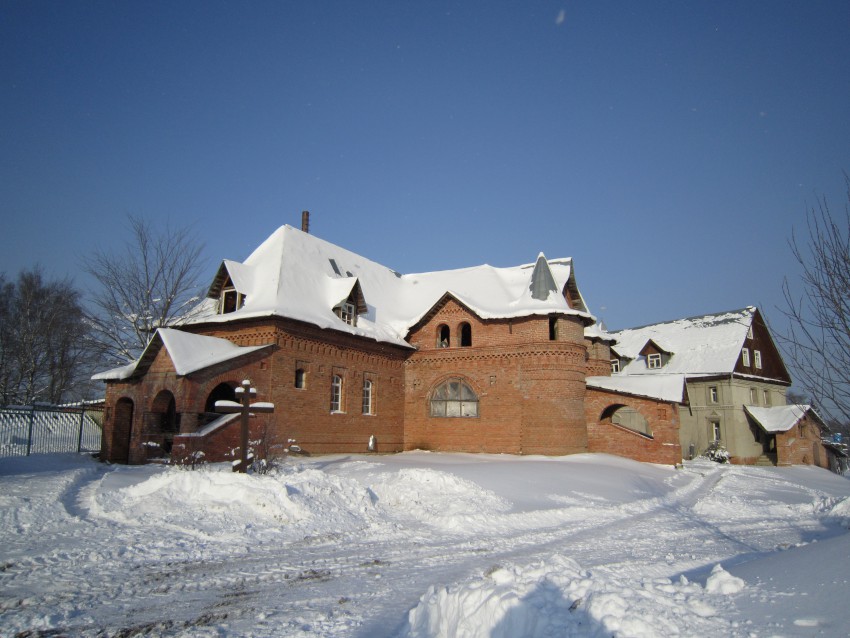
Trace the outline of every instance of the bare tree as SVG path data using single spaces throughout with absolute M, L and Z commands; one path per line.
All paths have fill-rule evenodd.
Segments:
M 129 216 L 131 239 L 124 244 L 123 250 L 112 252 L 99 250 L 84 260 L 84 270 L 95 278 L 100 287 L 91 296 L 93 310 L 88 317 L 93 333 L 93 337 L 99 345 L 102 353 L 117 362 L 124 363 L 136 360 L 157 328 L 179 323 L 199 296 L 198 281 L 202 268 L 200 260 L 202 245 L 196 241 L 189 228 L 154 230 L 148 222 L 136 217 Z
M 795 259 L 801 266 L 802 293 L 797 293 L 786 278 L 783 284 L 785 303 L 784 313 L 789 320 L 789 329 L 784 333 L 778 332 L 780 346 L 795 368 L 798 385 L 818 403 L 819 410 L 836 420 L 846 422 L 850 417 L 850 177 L 845 175 L 848 202 L 843 215 L 833 216 L 825 198 L 819 199 L 817 208 L 807 214 L 808 240 L 801 244 L 794 233 L 789 243 Z
M 91 350 L 79 294 L 68 279 L 46 282 L 40 268 L 20 272 L 16 283 L 7 282 L 1 275 L 2 299 L 0 303 L 0 404 L 29 404 L 35 402 L 57 403 L 70 398 L 82 398 L 90 370 Z

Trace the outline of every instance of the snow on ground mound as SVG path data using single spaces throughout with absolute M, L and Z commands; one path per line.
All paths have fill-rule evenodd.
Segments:
M 525 566 L 509 565 L 496 567 L 483 576 L 465 583 L 447 587 L 431 586 L 410 614 L 402 635 L 406 638 L 496 638 L 566 636 L 627 636 L 638 638 L 678 635 L 723 635 L 731 626 L 717 612 L 714 606 L 725 601 L 709 594 L 727 594 L 739 592 L 745 584 L 717 566 L 706 589 L 682 577 L 678 582 L 663 578 L 635 582 L 588 572 L 566 556 L 555 555 L 544 561 Z
M 370 487 L 384 508 L 391 510 L 394 515 L 412 518 L 448 530 L 469 531 L 471 525 L 478 521 L 487 521 L 494 513 L 506 511 L 512 505 L 503 498 L 471 481 L 448 472 L 419 468 L 410 468 L 380 474 L 373 478 Z
M 283 483 L 270 476 L 237 474 L 226 470 L 226 466 L 212 466 L 199 471 L 185 471 L 172 468 L 160 469 L 140 482 L 124 484 L 126 472 L 117 472 L 106 475 L 91 491 L 87 503 L 92 514 L 123 524 L 152 526 L 156 525 L 217 535 L 229 531 L 234 533 L 242 531 L 248 526 L 262 521 L 263 525 L 285 525 L 304 518 L 308 512 L 291 500 Z

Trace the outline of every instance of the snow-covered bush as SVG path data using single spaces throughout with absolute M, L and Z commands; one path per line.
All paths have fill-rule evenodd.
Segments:
M 702 456 L 712 461 L 719 463 L 728 463 L 731 455 L 725 447 L 718 441 L 713 441 L 704 452 Z

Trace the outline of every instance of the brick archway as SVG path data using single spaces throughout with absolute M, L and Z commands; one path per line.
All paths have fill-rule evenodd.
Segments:
M 592 388 L 588 388 L 585 405 L 585 413 L 587 421 L 589 451 L 617 455 L 644 462 L 671 464 L 679 463 L 682 459 L 679 431 L 678 404 L 656 399 L 621 394 Z M 618 415 L 634 420 L 636 414 L 646 421 L 646 433 L 628 423 L 617 423 Z
M 134 402 L 126 397 L 121 397 L 116 401 L 113 411 L 111 435 L 105 450 L 107 460 L 116 463 L 129 463 L 130 447 L 133 431 Z

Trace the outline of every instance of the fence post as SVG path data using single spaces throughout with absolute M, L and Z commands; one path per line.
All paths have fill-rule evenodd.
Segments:
M 78 442 L 77 453 L 81 452 L 83 433 L 85 414 L 85 407 L 81 408 L 79 428 Z
M 29 421 L 27 443 L 27 449 L 26 456 L 30 456 L 31 452 L 33 432 L 33 427 L 35 407 L 34 404 L 31 408 L 30 420 Z

